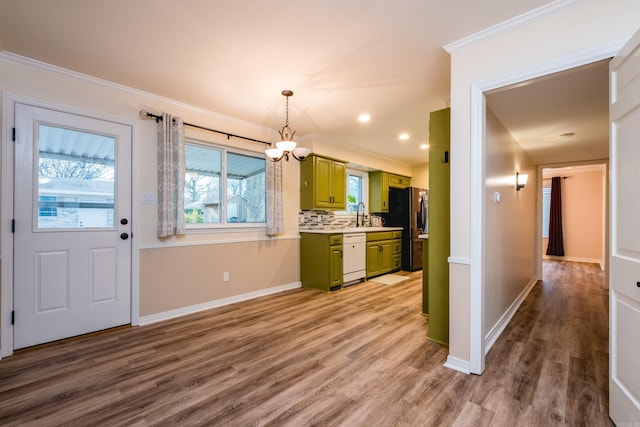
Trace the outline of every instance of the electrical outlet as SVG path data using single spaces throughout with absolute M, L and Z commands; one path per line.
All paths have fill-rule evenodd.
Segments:
M 228 282 L 229 280 L 229 272 L 224 272 L 223 275 L 223 280 L 224 282 Z

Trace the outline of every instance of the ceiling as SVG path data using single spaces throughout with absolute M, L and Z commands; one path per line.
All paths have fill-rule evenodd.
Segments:
M 609 142 L 609 59 L 498 90 L 485 96 L 487 107 L 494 113 L 527 152 L 535 164 L 551 164 L 597 160 L 608 158 Z
M 188 0 L 179 2 L 164 0 L 0 0 L 0 46 L 2 50 L 155 94 L 207 110 L 277 129 L 284 125 L 284 89 L 291 89 L 289 124 L 303 140 L 318 139 L 410 163 L 426 162 L 429 154 L 418 147 L 428 142 L 428 113 L 450 106 L 450 57 L 441 47 L 554 1 L 545 0 L 447 0 L 326 0 L 313 2 L 298 0 Z M 576 132 L 572 142 L 593 131 L 580 129 L 582 120 L 591 120 L 595 110 L 577 110 L 571 100 L 585 104 L 594 86 L 588 78 L 602 78 L 589 73 L 581 77 L 583 97 L 565 96 L 566 83 L 553 86 L 525 86 L 495 94 L 490 106 L 518 139 L 550 141 L 555 133 Z M 356 119 L 361 112 L 371 115 L 371 122 L 361 124 Z M 398 139 L 400 132 L 411 135 L 405 142 Z M 540 145 L 530 148 L 539 156 Z

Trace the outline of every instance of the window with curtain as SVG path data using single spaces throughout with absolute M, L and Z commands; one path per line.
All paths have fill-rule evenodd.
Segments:
M 562 207 L 561 182 L 563 178 L 560 177 L 553 177 L 551 187 L 550 198 L 548 244 L 546 252 L 546 255 L 559 256 L 564 256 L 563 240 Z
M 550 200 L 551 201 L 551 186 L 543 187 L 542 194 L 542 238 L 548 238 L 549 236 Z
M 265 159 L 262 155 L 194 141 L 187 141 L 185 149 L 185 183 L 184 200 L 185 222 L 189 228 L 259 226 L 266 226 L 266 200 Z

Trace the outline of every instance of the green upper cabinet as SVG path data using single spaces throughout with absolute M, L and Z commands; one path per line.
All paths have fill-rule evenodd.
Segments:
M 389 210 L 389 175 L 387 172 L 379 171 L 373 171 L 369 173 L 369 211 L 377 213 L 387 213 Z
M 316 209 L 327 210 L 342 210 L 346 209 L 346 164 L 341 161 L 316 155 L 310 155 L 306 160 L 300 163 L 300 208 L 303 210 L 312 210 Z
M 409 177 L 393 174 L 389 174 L 389 187 L 402 188 L 406 188 L 410 187 L 411 183 L 411 178 Z
M 382 171 L 373 171 L 369 173 L 369 211 L 376 213 L 385 213 L 389 212 L 389 187 L 401 188 L 405 188 L 409 187 L 411 183 L 409 177 L 389 173 Z

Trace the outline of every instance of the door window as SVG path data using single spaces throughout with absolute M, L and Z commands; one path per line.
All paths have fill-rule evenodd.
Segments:
M 39 123 L 37 140 L 39 145 L 37 162 L 38 168 L 36 216 L 38 229 L 110 228 L 114 228 L 114 166 L 116 139 L 112 136 L 102 135 Z

